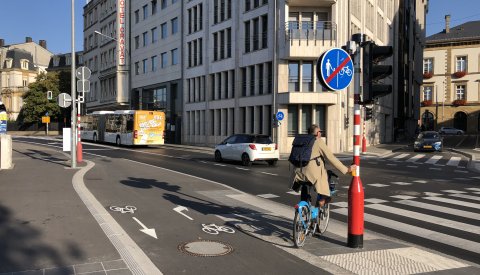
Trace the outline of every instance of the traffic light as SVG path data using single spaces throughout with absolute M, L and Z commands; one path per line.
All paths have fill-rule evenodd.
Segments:
M 365 121 L 367 121 L 371 119 L 372 119 L 373 111 L 373 109 L 371 108 L 365 107 Z
M 379 65 L 378 63 L 388 58 L 393 54 L 393 50 L 392 46 L 378 46 L 373 42 L 369 41 L 364 43 L 363 48 L 363 91 L 362 100 L 365 105 L 372 102 L 374 98 L 384 96 L 392 92 L 392 85 L 388 84 L 378 83 L 379 80 L 383 79 L 391 74 L 393 70 L 392 65 Z

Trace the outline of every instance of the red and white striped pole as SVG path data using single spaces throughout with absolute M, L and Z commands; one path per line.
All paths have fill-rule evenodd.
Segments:
M 82 147 L 81 140 L 81 135 L 80 131 L 81 127 L 80 110 L 78 107 L 77 122 L 77 146 L 76 148 L 77 152 L 76 156 L 77 158 L 77 163 L 79 163 L 83 161 Z
M 356 170 L 353 174 L 352 180 L 350 184 L 348 196 L 348 246 L 352 248 L 363 248 L 364 218 L 364 193 L 362 183 L 360 177 L 360 150 L 361 128 L 360 89 L 360 78 L 361 74 L 360 65 L 360 48 L 358 44 L 354 58 L 355 73 L 354 86 L 354 120 L 353 143 L 353 161 L 356 166 Z
M 363 135 L 362 140 L 362 154 L 365 154 L 366 152 L 366 138 L 365 133 L 366 125 L 365 127 L 366 122 L 365 124 L 365 118 L 363 122 L 362 137 Z

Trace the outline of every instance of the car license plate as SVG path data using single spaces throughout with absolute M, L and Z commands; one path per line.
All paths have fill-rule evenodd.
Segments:
M 430 145 L 427 145 L 423 146 L 423 148 L 432 148 L 432 146 Z
M 269 147 L 263 147 L 262 150 L 265 151 L 271 151 L 271 148 Z

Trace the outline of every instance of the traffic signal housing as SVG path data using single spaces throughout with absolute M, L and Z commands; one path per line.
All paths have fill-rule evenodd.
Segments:
M 392 93 L 392 84 L 387 84 L 379 83 L 379 80 L 383 79 L 392 74 L 393 70 L 392 65 L 381 65 L 377 63 L 385 60 L 393 54 L 393 50 L 392 46 L 377 46 L 373 41 L 364 42 L 363 49 L 363 93 L 362 98 L 363 104 L 369 104 L 376 98 Z
M 371 108 L 365 107 L 365 121 L 367 121 L 371 119 L 372 119 L 373 111 L 373 109 Z

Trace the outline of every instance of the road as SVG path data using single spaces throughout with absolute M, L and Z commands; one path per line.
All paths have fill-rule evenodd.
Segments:
M 216 163 L 211 155 L 199 150 L 185 150 L 160 147 L 136 148 L 119 148 L 84 144 L 84 158 L 93 158 L 98 165 L 86 178 L 86 184 L 105 206 L 133 204 L 142 211 L 142 221 L 145 225 L 156 224 L 169 225 L 170 234 L 162 235 L 164 241 L 172 246 L 188 239 L 182 233 L 200 238 L 203 233 L 198 230 L 202 223 L 219 223 L 219 216 L 228 221 L 228 213 L 249 213 L 250 217 L 252 212 L 235 205 L 234 195 L 229 195 L 225 188 L 199 187 L 195 178 L 185 182 L 176 182 L 174 174 L 164 181 L 159 181 L 157 167 L 176 171 L 223 184 L 255 196 L 260 197 L 291 207 L 298 202 L 298 196 L 289 190 L 289 164 L 281 160 L 275 168 L 264 164 L 255 164 L 248 168 L 234 162 Z M 383 157 L 362 157 L 362 180 L 365 191 L 365 229 L 396 238 L 476 263 L 480 263 L 480 209 L 480 174 L 466 169 L 468 159 L 462 155 L 446 151 L 439 153 L 418 153 L 405 149 Z M 115 219 L 130 232 L 135 235 L 138 241 L 161 266 L 174 269 L 168 263 L 169 255 L 152 244 L 149 236 L 139 233 L 139 224 L 132 222 L 132 216 L 114 213 Z M 334 198 L 332 210 L 334 220 L 347 222 L 347 193 L 350 177 L 341 176 L 338 196 Z M 239 238 L 223 234 L 221 238 L 243 249 L 254 246 L 250 238 Z M 195 220 L 196 230 L 192 230 L 190 220 L 180 213 L 175 213 L 172 206 L 185 206 L 192 212 L 182 211 Z M 259 223 L 263 221 L 289 229 L 288 225 L 264 215 L 254 221 Z M 140 163 L 148 165 L 138 173 L 132 173 L 129 168 Z M 252 261 L 252 266 L 260 265 L 264 258 L 247 257 L 242 259 Z M 297 274 L 301 265 L 295 258 L 285 254 L 294 264 Z M 221 202 L 221 196 L 231 198 L 224 203 L 211 203 L 212 197 Z M 257 248 L 263 252 L 274 253 L 266 244 Z M 107 164 L 114 163 L 116 167 L 114 171 L 102 166 L 102 162 Z M 60 142 L 34 140 L 56 146 L 61 146 Z M 280 238 L 289 239 L 289 235 L 283 232 Z M 315 269 L 307 265 L 306 273 Z M 350 163 L 350 158 L 344 158 L 343 163 Z M 15 140 L 33 141 L 27 138 L 19 138 Z M 206 263 L 193 262 L 199 265 Z

